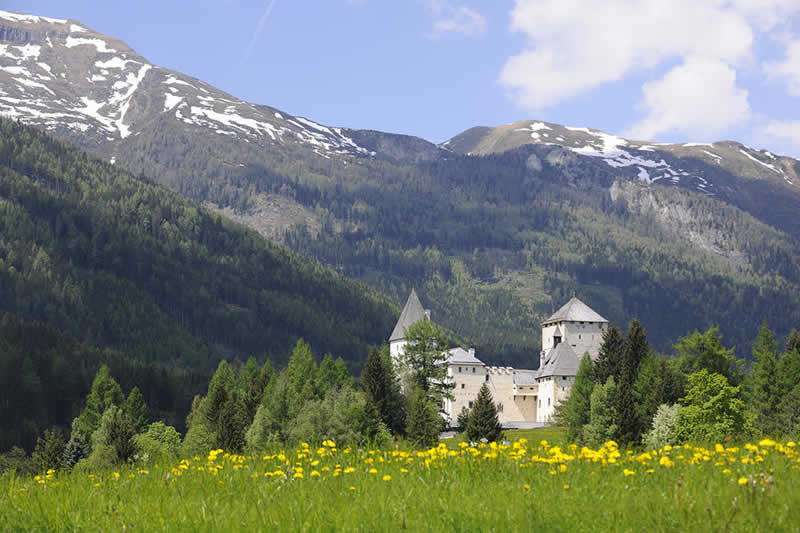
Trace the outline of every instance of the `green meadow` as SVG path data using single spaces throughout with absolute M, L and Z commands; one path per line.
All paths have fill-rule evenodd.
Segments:
M 800 508 L 800 460 L 793 442 L 781 443 L 765 440 L 741 446 L 685 446 L 646 451 L 619 450 L 612 441 L 596 450 L 565 445 L 561 429 L 546 429 L 509 432 L 510 444 L 476 444 L 450 439 L 429 450 L 340 448 L 330 441 L 256 456 L 234 455 L 217 450 L 206 456 L 99 472 L 55 472 L 35 477 L 17 477 L 9 473 L 0 479 L 0 531 L 261 531 L 278 530 L 431 531 L 527 531 L 545 528 L 549 531 L 788 531 L 800 529 L 796 509 Z

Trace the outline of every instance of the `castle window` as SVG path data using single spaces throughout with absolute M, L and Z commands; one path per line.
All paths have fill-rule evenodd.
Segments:
M 503 403 L 498 403 L 497 406 L 497 411 L 499 412 L 503 412 Z
M 471 400 L 468 404 L 468 408 L 471 409 L 473 407 L 473 403 Z
M 465 384 L 462 383 L 461 385 L 461 389 L 464 389 L 465 388 Z
M 487 381 L 488 383 L 489 379 L 489 374 L 486 374 L 485 377 L 485 381 Z
M 579 339 L 583 338 L 582 337 L 581 333 L 580 335 L 579 333 Z
M 476 370 L 474 366 L 472 369 L 473 374 L 474 373 L 475 373 Z
M 538 406 L 540 409 L 542 405 L 541 404 L 541 399 L 540 398 L 538 402 Z
M 461 373 L 462 371 L 462 367 L 458 367 L 458 372 Z
M 548 406 L 550 406 L 550 402 L 551 402 L 550 398 L 548 396 Z

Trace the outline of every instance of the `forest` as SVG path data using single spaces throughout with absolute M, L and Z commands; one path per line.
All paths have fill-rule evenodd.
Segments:
M 258 199 L 278 195 L 306 208 L 307 217 L 292 224 L 280 240 L 294 250 L 315 258 L 346 276 L 364 281 L 400 303 L 413 286 L 443 325 L 471 341 L 490 363 L 537 366 L 538 324 L 575 293 L 612 322 L 624 323 L 635 315 L 650 325 L 650 342 L 665 350 L 675 338 L 692 327 L 728 326 L 728 338 L 749 358 L 750 329 L 766 318 L 778 334 L 786 335 L 799 320 L 800 277 L 795 218 L 785 216 L 797 208 L 798 199 L 765 182 L 740 177 L 698 161 L 681 162 L 713 174 L 720 193 L 712 197 L 679 187 L 654 184 L 637 188 L 634 177 L 591 158 L 581 158 L 561 147 L 527 145 L 501 154 L 467 156 L 415 144 L 400 136 L 382 135 L 381 142 L 393 143 L 387 155 L 352 160 L 324 159 L 297 145 L 275 146 L 257 152 L 233 140 L 211 140 L 200 133 L 165 122 L 130 140 L 123 148 L 119 161 L 194 200 L 230 207 L 243 216 L 254 213 Z M 369 143 L 371 132 L 361 132 L 360 142 Z

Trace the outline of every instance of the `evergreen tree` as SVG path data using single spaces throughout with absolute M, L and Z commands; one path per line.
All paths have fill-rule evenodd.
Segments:
M 674 360 L 670 360 L 663 356 L 658 358 L 657 369 L 657 399 L 659 404 L 674 405 L 684 396 L 685 386 L 685 377 L 676 367 Z
M 636 413 L 641 431 L 651 426 L 652 420 L 658 408 L 663 402 L 659 395 L 660 391 L 660 381 L 658 373 L 658 363 L 654 355 L 650 353 L 641 361 L 636 380 L 633 387 L 633 396 L 636 407 Z
M 216 371 L 212 377 L 205 400 L 206 405 L 205 413 L 207 417 L 209 425 L 212 429 L 216 430 L 221 412 L 223 407 L 228 401 L 236 386 L 236 380 L 233 370 L 226 360 L 220 362 Z
M 616 424 L 618 428 L 617 438 L 621 444 L 626 444 L 639 441 L 644 428 L 638 415 L 634 387 L 641 362 L 648 353 L 648 345 L 645 333 L 638 319 L 634 319 L 630 326 L 626 337 L 619 381 L 617 385 L 616 416 Z
M 457 417 L 457 429 L 461 432 L 465 431 L 469 420 L 470 413 L 470 409 L 466 406 L 462 406 L 461 410 Z
M 46 429 L 43 435 L 37 441 L 36 446 L 32 455 L 32 460 L 38 472 L 45 472 L 50 469 L 57 470 L 61 468 L 65 448 L 66 444 L 61 430 L 57 428 Z
M 86 399 L 86 406 L 80 416 L 82 431 L 86 434 L 91 435 L 97 428 L 103 415 L 108 408 L 112 406 L 121 407 L 125 399 L 119 384 L 111 377 L 109 369 L 106 365 L 102 365 L 98 371 L 93 381 L 91 390 Z
M 240 374 L 239 385 L 248 423 L 252 423 L 256 412 L 263 399 L 265 389 L 274 374 L 273 368 L 268 360 L 259 368 L 255 359 L 251 356 Z
M 591 358 L 587 352 L 584 356 L 581 362 L 567 401 L 564 405 L 563 409 L 563 413 L 567 428 L 567 439 L 572 442 L 582 440 L 583 434 L 583 426 L 589 422 L 591 405 L 591 395 L 594 387 L 593 364 Z
M 740 384 L 744 376 L 743 369 L 743 362 L 735 357 L 733 348 L 726 348 L 722 343 L 722 336 L 719 332 L 719 326 L 713 326 L 703 333 L 696 330 L 691 334 L 680 338 L 674 346 L 681 371 L 686 375 L 705 369 L 712 373 L 717 373 L 725 376 L 733 386 Z
M 251 424 L 247 417 L 247 409 L 242 399 L 241 395 L 238 391 L 234 391 L 228 398 L 221 408 L 216 431 L 216 447 L 234 453 L 239 453 L 244 449 L 246 429 Z
M 287 370 L 290 388 L 296 398 L 300 401 L 306 401 L 311 399 L 318 398 L 318 391 L 317 386 L 319 381 L 318 368 L 310 347 L 306 342 L 301 339 L 296 344 L 289 361 Z
M 408 439 L 416 445 L 422 447 L 431 447 L 435 445 L 438 440 L 438 436 L 442 425 L 437 406 L 433 402 L 427 393 L 421 388 L 417 387 L 412 390 L 409 399 L 409 409 L 408 413 L 406 434 Z
M 485 382 L 482 385 L 468 417 L 466 428 L 466 433 L 468 440 L 476 442 L 482 439 L 492 442 L 503 439 L 503 434 L 501 425 L 499 421 L 498 412 L 490 392 Z
M 595 384 L 593 390 L 591 397 L 591 405 L 589 423 L 584 426 L 584 439 L 589 445 L 597 447 L 610 440 L 614 440 L 617 436 L 617 428 L 615 421 L 617 417 L 615 411 L 616 385 L 613 377 L 609 377 L 605 384 Z
M 134 386 L 131 390 L 124 404 L 123 408 L 126 414 L 131 421 L 135 433 L 141 433 L 150 422 L 150 412 L 138 387 Z
M 373 346 L 369 353 L 360 378 L 361 386 L 367 395 L 368 401 L 374 404 L 382 420 L 393 433 L 397 434 L 405 431 L 405 411 L 401 392 L 388 351 L 388 345 L 383 344 L 380 351 Z
M 62 458 L 62 466 L 65 470 L 69 470 L 82 459 L 87 458 L 91 452 L 90 436 L 85 433 L 81 424 L 79 418 L 75 418 L 72 424 L 72 428 L 69 441 L 66 444 Z
M 335 388 L 339 389 L 352 384 L 348 370 L 346 365 L 341 358 L 334 359 L 332 355 L 328 353 L 323 358 L 320 364 L 318 378 L 319 376 L 318 389 L 322 395 L 326 394 L 328 390 Z
M 436 405 L 440 405 L 444 397 L 449 397 L 454 384 L 447 379 L 447 366 L 444 364 L 449 356 L 447 340 L 442 330 L 429 320 L 420 320 L 411 326 L 406 332 L 406 344 L 401 360 L 404 367 L 408 369 L 412 386 L 420 389 L 425 392 Z
M 771 435 L 776 433 L 778 429 L 777 425 L 778 405 L 781 399 L 780 394 L 780 380 L 778 374 L 777 346 L 772 332 L 765 322 L 760 328 L 753 346 L 754 368 L 751 375 L 752 383 L 752 389 L 751 408 L 755 418 L 755 427 L 764 435 Z
M 796 351 L 800 352 L 800 332 L 796 330 L 792 330 L 789 336 L 788 336 L 785 348 L 785 353 L 795 352 Z
M 609 377 L 613 377 L 618 381 L 620 374 L 625 342 L 621 332 L 615 325 L 611 324 L 603 334 L 602 341 L 597 360 L 594 366 L 594 383 L 605 384 Z

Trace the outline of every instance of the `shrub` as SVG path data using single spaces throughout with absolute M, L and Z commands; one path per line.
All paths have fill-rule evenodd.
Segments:
M 677 418 L 680 407 L 678 404 L 674 405 L 662 404 L 658 408 L 652 422 L 652 429 L 644 436 L 643 441 L 644 446 L 650 449 L 659 449 L 677 442 L 676 433 Z

